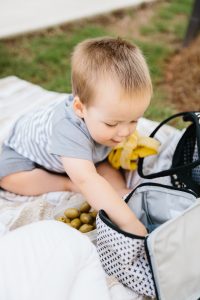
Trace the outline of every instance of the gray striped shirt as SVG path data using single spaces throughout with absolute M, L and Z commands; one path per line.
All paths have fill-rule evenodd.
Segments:
M 64 173 L 64 169 L 60 159 L 60 156 L 70 157 L 89 160 L 95 163 L 99 162 L 106 158 L 111 149 L 108 147 L 98 144 L 92 139 L 86 126 L 83 120 L 77 116 L 75 114 L 72 107 L 73 97 L 70 95 L 67 99 L 54 103 L 32 112 L 21 117 L 14 125 L 7 140 L 3 143 L 12 148 L 17 152 L 25 157 L 51 171 L 54 171 L 60 173 Z

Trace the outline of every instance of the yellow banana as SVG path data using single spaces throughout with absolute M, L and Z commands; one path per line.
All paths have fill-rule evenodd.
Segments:
M 129 170 L 135 170 L 137 167 L 137 161 L 138 157 L 144 157 L 158 153 L 158 149 L 160 144 L 156 139 L 139 135 L 138 131 L 135 131 L 127 140 L 123 142 L 118 144 L 115 148 L 113 148 L 108 157 L 108 159 L 112 166 L 117 169 L 121 168 Z

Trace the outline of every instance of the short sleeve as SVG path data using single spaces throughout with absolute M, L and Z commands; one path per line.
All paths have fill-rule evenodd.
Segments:
M 87 135 L 85 131 L 76 124 L 72 123 L 71 120 L 64 118 L 54 125 L 52 129 L 52 133 L 49 146 L 49 150 L 51 154 L 68 157 L 83 159 L 91 161 L 93 160 L 92 155 L 93 143 Z

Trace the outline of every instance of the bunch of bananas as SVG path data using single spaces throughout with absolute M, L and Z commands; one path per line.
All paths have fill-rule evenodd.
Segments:
M 145 157 L 151 155 L 157 154 L 160 143 L 155 139 L 153 138 L 141 136 L 138 132 L 139 131 L 135 131 L 132 135 L 128 137 L 128 139 L 114 147 L 110 153 L 109 154 L 108 159 L 110 163 L 114 168 L 119 169 L 120 167 L 127 170 L 135 170 L 137 167 L 137 161 L 139 157 Z

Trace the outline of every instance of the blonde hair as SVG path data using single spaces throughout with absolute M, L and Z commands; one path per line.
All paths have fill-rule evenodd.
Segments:
M 108 76 L 111 78 L 117 78 L 125 93 L 132 94 L 138 93 L 145 94 L 151 97 L 152 93 L 152 84 L 147 64 L 141 52 L 138 47 L 120 38 L 105 37 L 101 38 L 89 39 L 80 43 L 76 46 L 72 55 L 72 88 L 74 96 L 79 96 L 80 100 L 85 104 L 89 104 L 95 93 L 95 86 L 100 78 Z

